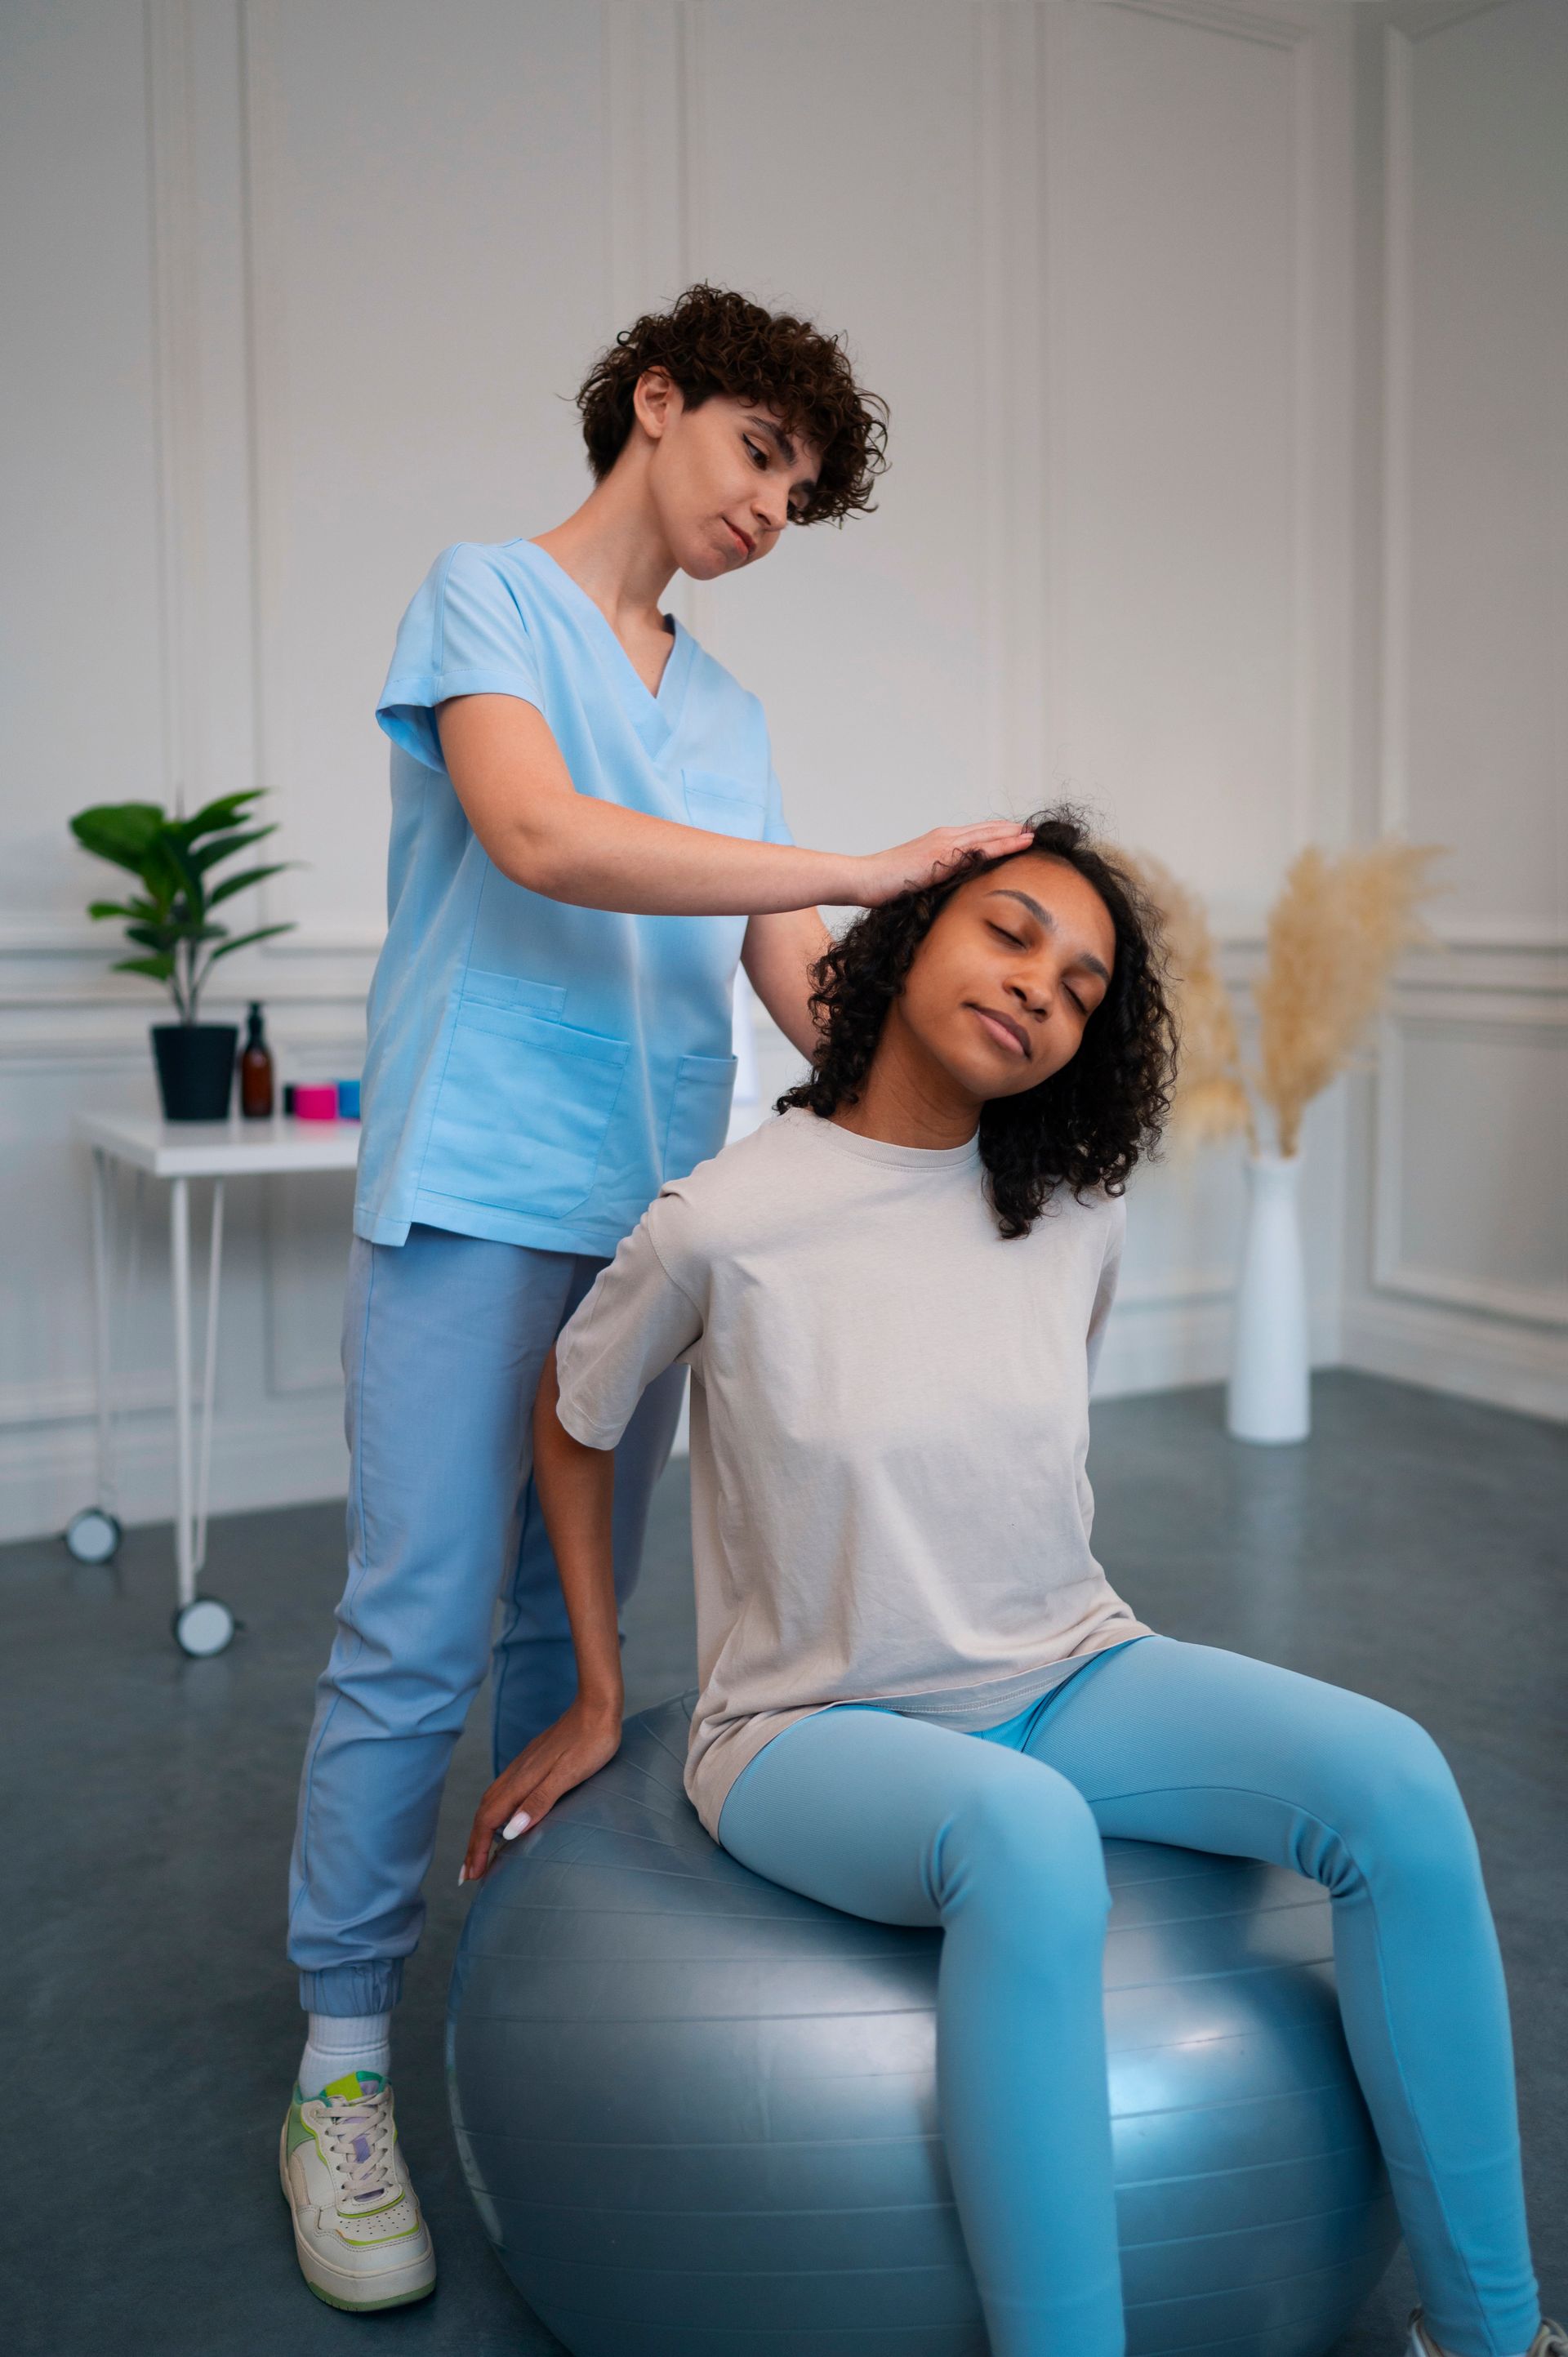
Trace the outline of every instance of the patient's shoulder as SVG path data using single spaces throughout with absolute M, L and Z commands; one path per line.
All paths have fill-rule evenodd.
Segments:
M 790 1116 L 770 1115 L 755 1130 L 733 1141 L 682 1178 L 665 1180 L 657 1200 L 682 1204 L 692 1215 L 708 1219 L 721 1218 L 726 1211 L 766 1203 L 790 1183 L 786 1173 L 799 1160 Z
M 781 1221 L 813 1216 L 812 1191 L 798 1132 L 799 1114 L 768 1117 L 756 1130 L 733 1141 L 685 1177 L 664 1182 L 649 1214 L 658 1247 L 710 1262 L 728 1256 L 749 1243 L 776 1232 Z

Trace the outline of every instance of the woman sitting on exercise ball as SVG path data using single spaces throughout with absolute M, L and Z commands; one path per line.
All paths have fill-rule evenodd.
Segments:
M 1110 1587 L 1090 1548 L 1088 1389 L 1121 1254 L 1123 1182 L 1165 1117 L 1172 1039 L 1151 911 L 1070 812 L 1043 816 L 1021 856 L 963 861 L 951 878 L 864 914 L 816 968 L 822 1039 L 810 1077 L 780 1101 L 781 1116 L 662 1189 L 561 1335 L 535 1407 L 536 1479 L 572 1616 L 578 1699 L 489 1789 L 474 1820 L 466 1877 L 616 1752 L 623 1704 L 610 1547 L 613 1451 L 646 1385 L 677 1361 L 692 1367 L 692 1477 L 701 1684 L 685 1782 L 706 1827 L 745 1866 L 823 1904 L 886 1923 L 941 1926 L 937 2074 L 949 2171 L 995 2357 L 1116 2357 L 1124 2346 L 1103 2027 L 1104 1835 L 1262 1859 L 1316 1878 L 1332 1893 L 1338 1998 L 1348 2046 L 1385 2157 L 1424 2306 L 1411 2319 L 1412 2357 L 1568 2357 L 1568 2337 L 1541 2318 L 1525 2231 L 1506 1990 L 1473 1835 L 1451 1772 L 1421 1727 L 1376 1701 L 1238 1654 L 1151 1633 Z

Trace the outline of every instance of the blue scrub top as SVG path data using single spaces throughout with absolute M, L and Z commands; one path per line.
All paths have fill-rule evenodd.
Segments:
M 717 1152 L 725 1138 L 733 1082 L 732 992 L 746 918 L 627 914 L 572 906 L 532 893 L 498 872 L 474 835 L 445 770 L 433 708 L 446 698 L 481 692 L 519 695 L 544 713 L 579 794 L 744 839 L 789 844 L 761 705 L 678 627 L 657 695 L 649 692 L 599 608 L 544 550 L 521 539 L 498 545 L 458 544 L 439 557 L 405 614 L 376 717 L 392 742 L 388 932 L 371 989 L 355 1230 L 369 1241 L 400 1245 L 413 1222 L 542 1249 L 610 1255 L 660 1187 Z

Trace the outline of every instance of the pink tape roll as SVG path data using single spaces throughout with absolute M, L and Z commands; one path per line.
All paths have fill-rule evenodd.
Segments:
M 296 1084 L 294 1095 L 294 1108 L 296 1117 L 305 1120 L 335 1120 L 338 1116 L 338 1096 L 335 1083 L 319 1084 Z

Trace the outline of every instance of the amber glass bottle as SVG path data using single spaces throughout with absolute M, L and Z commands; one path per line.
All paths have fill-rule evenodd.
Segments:
M 261 1003 L 250 1004 L 246 1039 L 240 1060 L 241 1107 L 244 1118 L 270 1118 L 274 1109 L 274 1061 L 263 1035 Z

